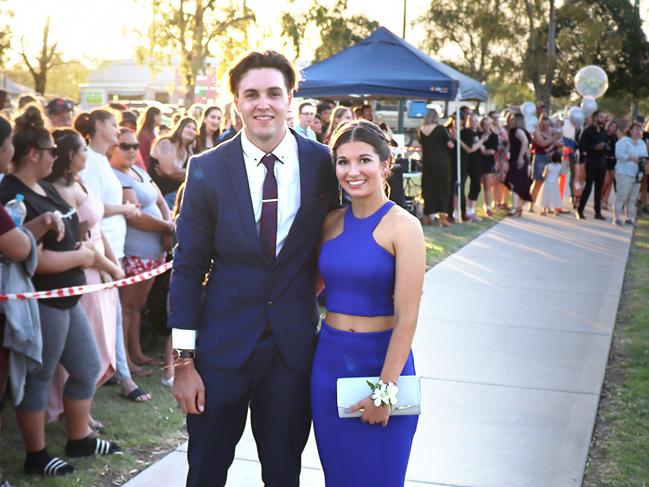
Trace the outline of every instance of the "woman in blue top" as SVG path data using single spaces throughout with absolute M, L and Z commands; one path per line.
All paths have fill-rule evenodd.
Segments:
M 363 411 L 360 418 L 339 419 L 337 410 L 336 384 L 337 378 L 379 376 L 384 384 L 396 383 L 401 375 L 415 375 L 411 346 L 417 322 L 425 268 L 425 245 L 421 225 L 415 217 L 389 201 L 385 191 L 391 160 L 388 140 L 378 126 L 369 121 L 354 121 L 342 125 L 333 136 L 332 143 L 337 178 L 342 188 L 351 198 L 351 208 L 333 210 L 325 220 L 318 266 L 327 295 L 328 311 L 320 332 L 311 377 L 312 412 L 317 443 L 327 486 L 338 487 L 365 485 L 390 486 L 403 485 L 412 441 L 417 425 L 417 416 L 390 416 L 390 405 L 375 406 L 368 386 L 368 396 L 350 409 Z
M 166 251 L 170 249 L 174 227 L 167 204 L 158 186 L 154 183 L 149 174 L 135 164 L 136 156 L 139 146 L 134 132 L 126 128 L 122 128 L 119 133 L 117 144 L 109 152 L 110 163 L 117 177 L 122 185 L 124 202 L 133 204 L 140 208 L 140 214 L 126 218 L 127 228 L 124 254 L 121 263 L 127 277 L 135 276 L 154 269 L 165 262 Z M 120 289 L 120 297 L 122 301 L 125 338 L 129 355 L 135 363 L 140 365 L 155 364 L 154 360 L 143 353 L 140 341 L 140 314 L 153 284 L 154 280 L 150 279 Z

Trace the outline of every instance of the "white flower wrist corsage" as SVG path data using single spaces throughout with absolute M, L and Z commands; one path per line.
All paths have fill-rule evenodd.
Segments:
M 372 391 L 371 398 L 377 408 L 383 405 L 385 405 L 392 407 L 397 405 L 399 388 L 395 383 L 391 382 L 385 383 L 380 379 L 374 384 L 369 381 L 366 381 Z

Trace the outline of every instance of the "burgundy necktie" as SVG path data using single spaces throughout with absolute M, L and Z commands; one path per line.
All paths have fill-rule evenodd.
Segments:
M 262 203 L 259 234 L 263 253 L 274 262 L 276 257 L 276 240 L 277 236 L 278 206 L 278 192 L 277 181 L 274 174 L 274 168 L 277 158 L 272 154 L 266 154 L 261 161 L 267 169 L 266 177 L 263 184 Z

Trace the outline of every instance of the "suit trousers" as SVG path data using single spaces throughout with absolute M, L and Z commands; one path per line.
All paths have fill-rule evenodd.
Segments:
M 605 163 L 599 164 L 586 163 L 586 181 L 584 189 L 581 196 L 579 208 L 580 213 L 584 211 L 587 202 L 594 185 L 594 210 L 596 215 L 601 214 L 601 197 L 606 171 Z
M 221 487 L 226 485 L 228 467 L 233 463 L 236 446 L 244 431 L 248 409 L 251 413 L 251 424 L 262 469 L 262 479 L 266 487 L 298 487 L 301 467 L 301 455 L 309 436 L 311 421 L 310 398 L 310 369 L 294 370 L 289 368 L 280 353 L 272 332 L 264 332 L 248 360 L 239 369 L 224 369 L 204 364 L 197 356 L 196 367 L 205 385 L 205 410 L 201 415 L 187 415 L 187 427 L 189 435 L 188 457 L 189 471 L 186 485 L 193 487 Z

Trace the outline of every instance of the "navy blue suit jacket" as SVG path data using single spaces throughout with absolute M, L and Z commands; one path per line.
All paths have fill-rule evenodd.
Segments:
M 329 148 L 295 134 L 298 144 L 300 183 L 300 206 L 285 242 L 274 263 L 263 254 L 256 225 L 239 135 L 213 149 L 191 159 L 187 174 L 183 201 L 177 224 L 177 244 L 170 281 L 168 327 L 198 330 L 196 350 L 197 360 L 218 367 L 231 369 L 240 367 L 251 354 L 267 322 L 271 323 L 280 352 L 290 368 L 299 369 L 310 367 L 314 348 L 316 326 L 318 321 L 318 306 L 315 298 L 316 252 L 324 216 L 338 204 L 338 188 Z M 208 273 L 207 285 L 203 284 Z

